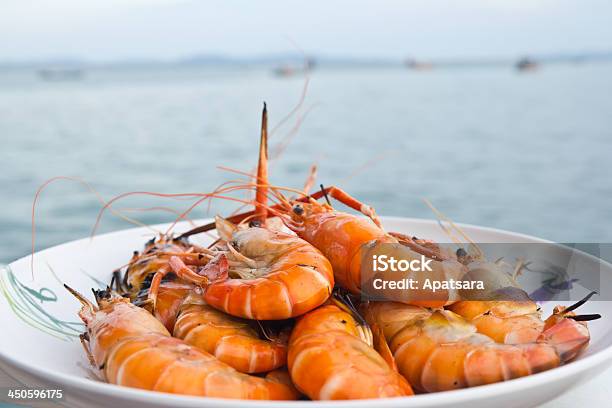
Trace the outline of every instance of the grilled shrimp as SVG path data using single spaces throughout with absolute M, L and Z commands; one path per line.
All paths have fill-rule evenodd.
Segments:
M 502 262 L 488 262 L 480 250 L 469 256 L 466 251 L 442 254 L 440 247 L 435 247 L 439 258 L 453 258 L 465 264 L 467 269 L 466 279 L 483 281 L 486 289 L 477 293 L 478 300 L 461 300 L 448 306 L 448 309 L 461 316 L 475 326 L 478 332 L 486 335 L 499 343 L 512 344 L 532 343 L 538 340 L 547 323 L 542 319 L 540 308 L 519 285 L 515 280 L 515 276 L 504 269 Z M 597 319 L 601 315 L 585 315 L 577 316 L 571 313 L 596 293 L 593 292 L 574 305 L 564 310 L 562 314 L 575 320 L 587 321 Z M 470 299 L 472 293 L 459 291 L 461 299 Z M 559 315 L 562 308 L 557 308 Z
M 102 370 L 108 383 L 162 392 L 224 398 L 272 400 L 282 400 L 297 399 L 299 395 L 291 384 L 287 374 L 281 371 L 274 371 L 263 378 L 240 373 L 211 355 L 171 336 L 164 326 L 147 311 L 130 303 L 129 300 L 109 291 L 96 291 L 97 306 L 93 304 L 73 290 L 66 287 L 83 304 L 79 314 L 86 326 L 86 331 L 81 338 L 92 365 Z
M 487 335 L 498 343 L 513 344 L 531 343 L 537 340 L 548 323 L 541 318 L 541 311 L 537 304 L 529 298 L 527 294 L 523 292 L 524 300 L 473 301 L 460 301 L 447 308 L 463 317 L 474 325 L 479 333 Z M 578 321 L 588 321 L 600 318 L 600 314 L 584 315 L 576 315 L 572 312 L 591 297 L 596 292 L 592 292 L 582 300 L 571 306 L 566 308 L 559 306 L 555 309 L 555 315 L 564 315 Z
M 261 320 L 281 320 L 301 315 L 324 303 L 330 295 L 334 284 L 334 279 L 331 265 L 322 253 L 310 244 L 294 235 L 259 227 L 242 229 L 217 216 L 217 229 L 223 241 L 223 245 L 211 249 L 209 255 L 221 260 L 214 268 L 207 264 L 204 272 L 191 269 L 179 257 L 171 257 L 170 264 L 172 269 L 180 278 L 197 284 L 204 288 L 204 299 L 208 305 L 236 317 Z
M 161 235 L 150 240 L 146 243 L 142 252 L 135 251 L 122 278 L 119 270 L 114 273 L 110 286 L 124 296 L 128 296 L 135 305 L 143 307 L 153 313 L 164 325 L 168 330 L 172 331 L 179 308 L 187 295 L 194 287 L 194 285 L 176 278 L 163 281 L 161 280 L 171 269 L 169 261 L 172 256 L 179 256 L 184 259 L 188 259 L 190 263 L 206 264 L 209 259 L 202 259 L 198 252 L 198 247 L 192 245 L 185 239 L 176 239 L 169 235 Z M 155 287 L 155 294 L 151 296 L 150 291 L 151 287 Z
M 548 318 L 536 341 L 514 345 L 497 343 L 489 337 L 476 331 L 476 327 L 458 315 L 448 310 L 432 310 L 395 302 L 372 302 L 367 306 L 366 320 L 381 327 L 401 373 L 418 391 L 433 392 L 469 387 L 503 381 L 551 369 L 572 359 L 587 346 L 590 336 L 585 323 L 575 320 L 560 307 Z
M 363 332 L 351 314 L 335 305 L 327 304 L 300 317 L 292 333 L 289 344 L 288 365 L 291 378 L 298 389 L 313 400 L 353 399 L 404 396 L 413 395 L 411 387 L 405 379 L 390 367 L 386 361 L 369 345 L 363 339 Z
M 248 321 L 230 316 L 207 305 L 200 294 L 193 291 L 185 300 L 180 309 L 173 331 L 173 336 L 183 340 L 187 343 L 212 354 L 221 361 L 244 373 L 255 373 L 268 372 L 286 365 L 287 345 L 281 338 L 273 340 L 260 339 L 257 331 L 252 328 Z
M 169 236 L 162 235 L 152 239 L 146 243 L 142 252 L 134 251 L 134 254 L 127 267 L 122 282 L 115 276 L 117 287 L 126 292 L 132 300 L 135 300 L 142 289 L 149 289 L 146 287 L 157 271 L 169 269 L 168 262 L 171 255 L 177 253 L 183 253 L 189 250 L 190 246 L 187 240 L 175 239 Z

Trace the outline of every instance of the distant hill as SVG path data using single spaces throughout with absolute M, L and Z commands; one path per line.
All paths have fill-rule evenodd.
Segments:
M 238 67 L 251 66 L 274 67 L 286 65 L 299 66 L 305 63 L 304 55 L 297 53 L 279 53 L 250 56 L 234 56 L 221 54 L 204 53 L 187 56 L 173 60 L 153 59 L 128 59 L 103 62 L 94 62 L 74 57 L 65 57 L 41 60 L 15 61 L 0 61 L 0 68 L 17 69 L 42 69 L 53 67 L 86 69 L 91 68 L 109 68 L 167 66 L 201 66 Z M 506 66 L 515 64 L 518 59 L 525 57 L 540 63 L 571 63 L 612 61 L 612 50 L 602 52 L 595 52 L 538 54 L 504 58 L 463 58 L 445 59 L 393 58 L 315 55 L 308 55 L 307 59 L 315 62 L 317 66 L 334 67 L 399 67 L 406 63 L 426 63 L 431 66 L 442 67 Z

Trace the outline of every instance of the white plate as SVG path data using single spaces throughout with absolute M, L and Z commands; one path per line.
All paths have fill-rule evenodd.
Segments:
M 253 402 L 191 397 L 145 391 L 107 384 L 93 379 L 78 338 L 57 338 L 27 324 L 15 314 L 5 296 L 0 296 L 0 367 L 16 379 L 31 386 L 62 389 L 65 393 L 61 404 L 66 406 L 167 407 L 310 407 L 318 406 L 335 407 L 372 407 L 372 401 L 309 402 Z M 149 229 L 136 228 L 98 236 L 92 241 L 88 238 L 71 242 L 38 252 L 34 260 L 35 280 L 31 282 L 30 257 L 22 258 L 9 265 L 17 280 L 35 291 L 45 288 L 40 294 L 57 300 L 33 303 L 51 316 L 61 320 L 77 322 L 78 303 L 63 288 L 60 282 L 65 282 L 83 293 L 90 293 L 90 288 L 99 286 L 95 281 L 109 282 L 112 270 L 126 263 L 134 249 L 140 249 L 145 241 L 153 236 Z M 506 382 L 462 390 L 375 401 L 376 407 L 486 407 L 500 404 L 506 407 L 523 407 L 534 406 L 558 396 L 599 373 L 612 362 L 612 302 L 589 302 L 581 308 L 581 313 L 601 313 L 605 317 L 590 324 L 592 340 L 587 352 L 570 364 L 542 373 Z M 435 221 L 386 217 L 382 219 L 387 229 L 442 241 L 448 240 Z M 539 239 L 515 233 L 466 225 L 463 230 L 477 242 L 504 242 L 515 243 L 546 242 Z M 612 267 L 606 264 L 602 270 L 602 277 L 612 276 Z M 179 224 L 176 231 L 186 230 L 189 225 Z M 7 274 L 4 270 L 2 278 L 6 288 Z

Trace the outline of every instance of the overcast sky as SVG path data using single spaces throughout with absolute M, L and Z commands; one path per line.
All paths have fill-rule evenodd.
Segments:
M 63 57 L 79 57 L 99 61 L 130 58 L 155 58 L 170 59 L 198 53 L 219 53 L 239 56 L 292 51 L 291 38 L 309 53 L 350 56 L 441 58 L 511 56 L 557 52 L 612 50 L 612 0 L 287 0 L 220 0 L 216 1 L 162 0 L 0 0 L 0 61 Z

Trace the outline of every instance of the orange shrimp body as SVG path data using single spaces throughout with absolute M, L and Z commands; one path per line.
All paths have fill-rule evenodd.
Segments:
M 486 335 L 499 343 L 512 344 L 531 343 L 537 340 L 544 328 L 545 324 L 540 315 L 537 304 L 532 301 L 461 301 L 449 306 L 448 309 L 463 317 L 474 325 L 478 332 Z
M 305 213 L 298 216 L 303 220 L 303 229 L 296 230 L 299 236 L 312 244 L 323 252 L 332 264 L 337 283 L 354 293 L 359 293 L 361 285 L 361 251 L 363 246 L 371 242 L 381 242 L 398 243 L 391 237 L 386 235 L 382 229 L 377 226 L 369 219 L 335 211 L 316 211 L 312 208 L 309 215 Z
M 301 317 L 293 330 L 289 344 L 288 364 L 291 377 L 298 389 L 312 399 L 319 400 L 330 400 L 405 396 L 413 394 L 411 387 L 398 373 L 392 370 L 384 359 L 371 347 L 359 338 L 357 323 L 350 314 L 334 305 L 325 305 Z
M 221 361 L 244 373 L 255 373 L 268 372 L 286 365 L 287 357 L 287 346 L 280 341 L 273 341 L 260 339 L 256 330 L 245 320 L 230 316 L 207 305 L 203 300 L 200 294 L 193 293 L 183 302 L 173 332 L 173 336 L 183 340 L 187 343 L 212 354 Z
M 424 308 L 393 302 L 375 302 L 368 305 L 366 314 L 367 320 L 381 328 L 395 357 L 399 370 L 417 390 L 427 392 L 443 391 L 498 382 L 529 375 L 556 367 L 572 359 L 589 343 L 589 333 L 585 324 L 566 317 L 557 309 L 535 342 L 514 345 L 497 343 L 489 337 L 476 332 L 476 328 L 457 314 L 447 310 L 430 311 Z
M 108 382 L 120 385 L 156 391 L 209 397 L 272 400 L 295 399 L 299 396 L 291 384 L 286 373 L 276 371 L 263 378 L 255 377 L 240 373 L 211 355 L 169 335 L 164 326 L 147 311 L 132 304 L 128 300 L 108 291 L 96 293 L 98 304 L 97 308 L 79 294 L 69 289 L 81 302 L 83 306 L 79 314 L 87 329 L 83 339 L 91 361 L 96 367 L 101 368 Z
M 295 202 L 290 212 L 291 221 L 286 223 L 296 234 L 316 247 L 328 258 L 332 265 L 336 281 L 354 294 L 361 294 L 362 284 L 366 279 L 362 274 L 365 261 L 370 262 L 371 256 L 365 257 L 369 250 L 380 244 L 397 244 L 385 246 L 383 250 L 398 259 L 412 260 L 421 258 L 421 254 L 410 247 L 402 244 L 397 238 L 385 232 L 370 219 L 333 210 L 330 206 L 313 200 L 309 203 Z M 397 301 L 431 307 L 440 307 L 450 303 L 456 297 L 451 290 L 440 290 L 435 293 L 424 290 L 399 291 Z M 431 265 L 432 271 L 427 273 L 431 280 L 445 280 L 458 277 L 465 273 L 465 267 L 454 260 L 440 260 L 432 259 Z M 406 272 L 393 272 L 393 279 L 406 278 L 419 278 L 413 270 Z
M 208 304 L 233 316 L 261 320 L 281 320 L 301 315 L 324 303 L 329 297 L 334 285 L 334 277 L 330 263 L 320 251 L 307 242 L 293 235 L 264 228 L 255 227 L 240 230 L 235 228 L 229 235 L 223 232 L 227 228 L 227 224 L 218 230 L 227 243 L 226 255 L 229 263 L 229 279 L 214 282 L 207 286 L 204 297 Z
M 447 308 L 461 316 L 475 326 L 478 332 L 486 335 L 499 343 L 514 344 L 531 343 L 536 341 L 545 327 L 537 304 L 529 298 L 528 294 L 520 288 L 512 276 L 505 272 L 500 264 L 467 258 L 467 272 L 466 276 L 470 279 L 484 281 L 487 289 L 479 295 L 484 300 L 462 300 L 451 305 Z

